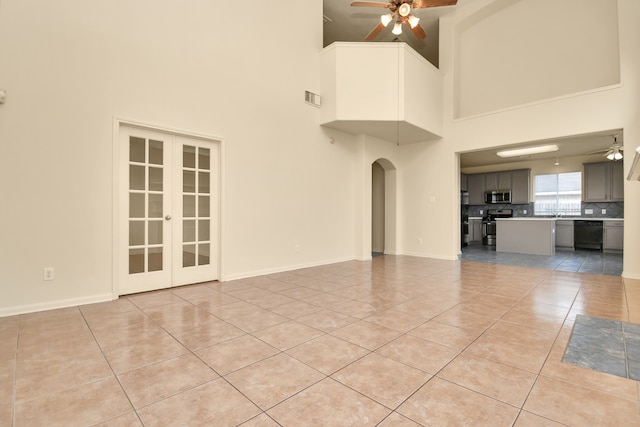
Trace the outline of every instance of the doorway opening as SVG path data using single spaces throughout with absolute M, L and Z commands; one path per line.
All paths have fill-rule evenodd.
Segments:
M 397 246 L 396 239 L 396 168 L 389 160 L 381 158 L 372 163 L 371 170 L 371 253 L 372 257 L 379 256 L 385 254 L 395 254 Z

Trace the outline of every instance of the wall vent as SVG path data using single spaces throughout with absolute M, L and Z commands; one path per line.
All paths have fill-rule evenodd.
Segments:
M 305 99 L 304 99 L 306 103 L 313 105 L 317 107 L 320 107 L 321 103 L 321 99 L 320 95 L 307 91 L 305 91 Z

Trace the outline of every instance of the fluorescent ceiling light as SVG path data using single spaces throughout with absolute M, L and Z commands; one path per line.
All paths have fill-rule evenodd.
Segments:
M 499 157 L 507 158 L 508 157 L 516 157 L 529 155 L 534 154 L 544 153 L 558 151 L 559 147 L 554 144 L 550 145 L 537 146 L 522 148 L 500 151 L 496 153 Z

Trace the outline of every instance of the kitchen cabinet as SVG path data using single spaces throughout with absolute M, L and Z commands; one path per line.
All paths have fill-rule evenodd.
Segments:
M 556 220 L 556 240 L 555 244 L 556 248 L 569 249 L 574 249 L 574 221 L 570 220 Z
M 624 201 L 624 187 L 623 166 L 623 162 L 616 162 L 610 161 L 608 162 L 588 163 L 584 165 L 584 177 L 583 200 L 586 202 L 599 202 Z
M 485 174 L 471 174 L 467 176 L 467 186 L 469 194 L 469 205 L 484 205 L 485 179 Z
M 530 185 L 530 169 L 523 169 L 521 170 L 515 170 L 511 172 L 511 194 L 512 204 L 525 204 L 529 203 Z
M 623 250 L 623 239 L 624 221 L 603 221 L 603 251 L 606 252 L 608 251 L 613 252 L 619 252 Z
M 511 171 L 503 171 L 499 172 L 493 172 L 485 173 L 485 191 L 502 190 L 507 190 L 511 189 L 511 178 L 512 174 Z
M 468 175 L 464 174 L 461 174 L 460 177 L 460 190 L 463 191 L 468 191 Z
M 482 244 L 482 219 L 469 219 L 469 244 Z

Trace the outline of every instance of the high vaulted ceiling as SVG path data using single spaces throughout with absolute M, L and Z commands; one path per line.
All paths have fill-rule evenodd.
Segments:
M 323 43 L 325 47 L 336 41 L 350 42 L 363 41 L 369 33 L 380 21 L 380 16 L 385 13 L 385 9 L 362 7 L 350 7 L 351 0 L 323 0 L 323 13 L 325 18 Z M 426 38 L 420 41 L 415 38 L 411 32 L 406 29 L 398 36 L 391 33 L 392 25 L 387 26 L 377 37 L 375 41 L 387 42 L 400 41 L 406 43 L 437 67 L 439 63 L 438 53 L 439 37 L 439 18 L 445 14 L 451 13 L 456 6 L 447 6 L 421 9 L 415 9 L 412 13 L 420 18 L 420 24 L 427 34 Z

